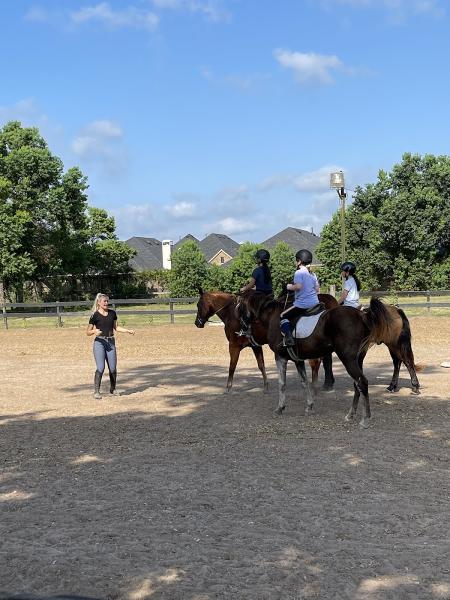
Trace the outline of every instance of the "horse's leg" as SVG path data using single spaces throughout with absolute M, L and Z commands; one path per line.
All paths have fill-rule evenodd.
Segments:
M 399 391 L 398 383 L 400 367 L 402 362 L 392 349 L 388 346 L 389 351 L 393 362 L 394 370 L 391 381 L 388 387 L 387 386 L 387 391 L 394 393 Z
M 352 407 L 346 417 L 346 420 L 352 420 L 357 410 L 360 394 L 362 394 L 364 401 L 364 409 L 363 416 L 360 422 L 360 426 L 363 428 L 368 428 L 370 423 L 371 415 L 370 405 L 368 391 L 368 382 L 362 370 L 365 353 L 360 354 L 357 359 L 338 353 L 339 357 L 343 363 L 347 371 L 354 381 L 354 387 L 355 389 Z
M 410 343 L 408 342 L 403 345 L 401 349 L 401 359 L 405 365 L 408 370 L 410 376 L 412 388 L 412 393 L 416 394 L 420 394 L 420 386 L 415 369 L 414 356 Z
M 318 384 L 318 375 L 321 362 L 321 359 L 311 359 L 310 358 L 309 363 L 311 369 L 312 377 L 312 385 L 314 389 L 316 389 Z
M 278 406 L 274 412 L 279 415 L 281 415 L 286 406 L 285 389 L 286 391 L 286 376 L 287 366 L 288 360 L 280 357 L 278 354 L 275 358 L 278 374 L 279 398 Z
M 242 348 L 235 343 L 230 342 L 229 345 L 230 362 L 229 367 L 229 371 L 228 378 L 226 386 L 226 391 L 229 392 L 233 384 L 233 380 L 234 374 L 239 358 L 240 353 Z
M 323 363 L 323 366 L 325 374 L 325 379 L 323 387 L 323 391 L 329 391 L 333 390 L 335 379 L 333 374 L 332 365 L 332 352 L 324 355 L 322 359 Z
M 268 393 L 268 381 L 265 367 L 264 356 L 262 347 L 258 347 L 252 346 L 252 349 L 257 361 L 258 366 L 261 372 L 263 377 L 264 393 Z
M 299 361 L 295 363 L 299 375 L 302 381 L 304 389 L 306 387 L 306 400 L 305 415 L 309 415 L 313 411 L 314 403 L 313 397 L 306 372 L 305 363 L 304 361 Z M 320 359 L 319 361 L 318 361 L 320 366 Z

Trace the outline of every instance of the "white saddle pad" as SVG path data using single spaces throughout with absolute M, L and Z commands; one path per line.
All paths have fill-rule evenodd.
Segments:
M 325 311 L 324 311 L 316 315 L 307 317 L 303 316 L 297 321 L 296 328 L 294 333 L 294 337 L 299 339 L 301 338 L 305 338 L 311 335 L 318 322 L 318 321 Z

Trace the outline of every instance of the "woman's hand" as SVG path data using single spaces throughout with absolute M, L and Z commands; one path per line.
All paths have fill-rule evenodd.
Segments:
M 96 337 L 100 335 L 102 332 L 101 330 L 95 327 L 94 327 L 92 331 L 93 331 L 93 333 Z
M 135 333 L 135 330 L 129 330 L 131 329 L 127 330 L 128 333 L 132 335 L 136 334 Z
M 288 283 L 286 286 L 286 290 L 289 291 L 294 291 L 295 289 L 295 288 L 294 284 Z

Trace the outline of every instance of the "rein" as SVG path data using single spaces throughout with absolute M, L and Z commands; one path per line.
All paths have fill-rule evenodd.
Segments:
M 210 317 L 208 317 L 208 320 L 212 317 L 216 315 L 225 308 L 230 305 L 235 301 L 235 297 L 234 297 L 226 303 L 221 307 L 210 315 Z

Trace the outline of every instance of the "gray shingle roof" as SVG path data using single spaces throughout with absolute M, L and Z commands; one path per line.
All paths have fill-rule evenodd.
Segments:
M 199 242 L 199 246 L 205 255 L 207 261 L 211 260 L 221 249 L 232 257 L 236 256 L 239 248 L 239 244 L 226 235 L 222 234 L 212 233 Z
M 318 261 L 314 251 L 320 240 L 318 236 L 305 230 L 289 227 L 288 227 L 264 241 L 263 241 L 261 245 L 269 249 L 273 248 L 278 242 L 284 242 L 290 246 L 295 251 L 302 249 L 309 249 L 313 254 L 313 263 L 317 263 Z
M 137 237 L 133 237 L 124 242 L 131 247 L 137 250 L 137 254 L 129 261 L 131 268 L 138 271 L 161 269 L 163 268 L 162 259 L 162 243 L 158 240 L 154 238 Z
M 185 242 L 190 240 L 195 242 L 198 244 L 200 243 L 198 239 L 194 236 L 191 234 L 187 234 L 177 242 L 173 245 L 172 251 L 175 251 Z

